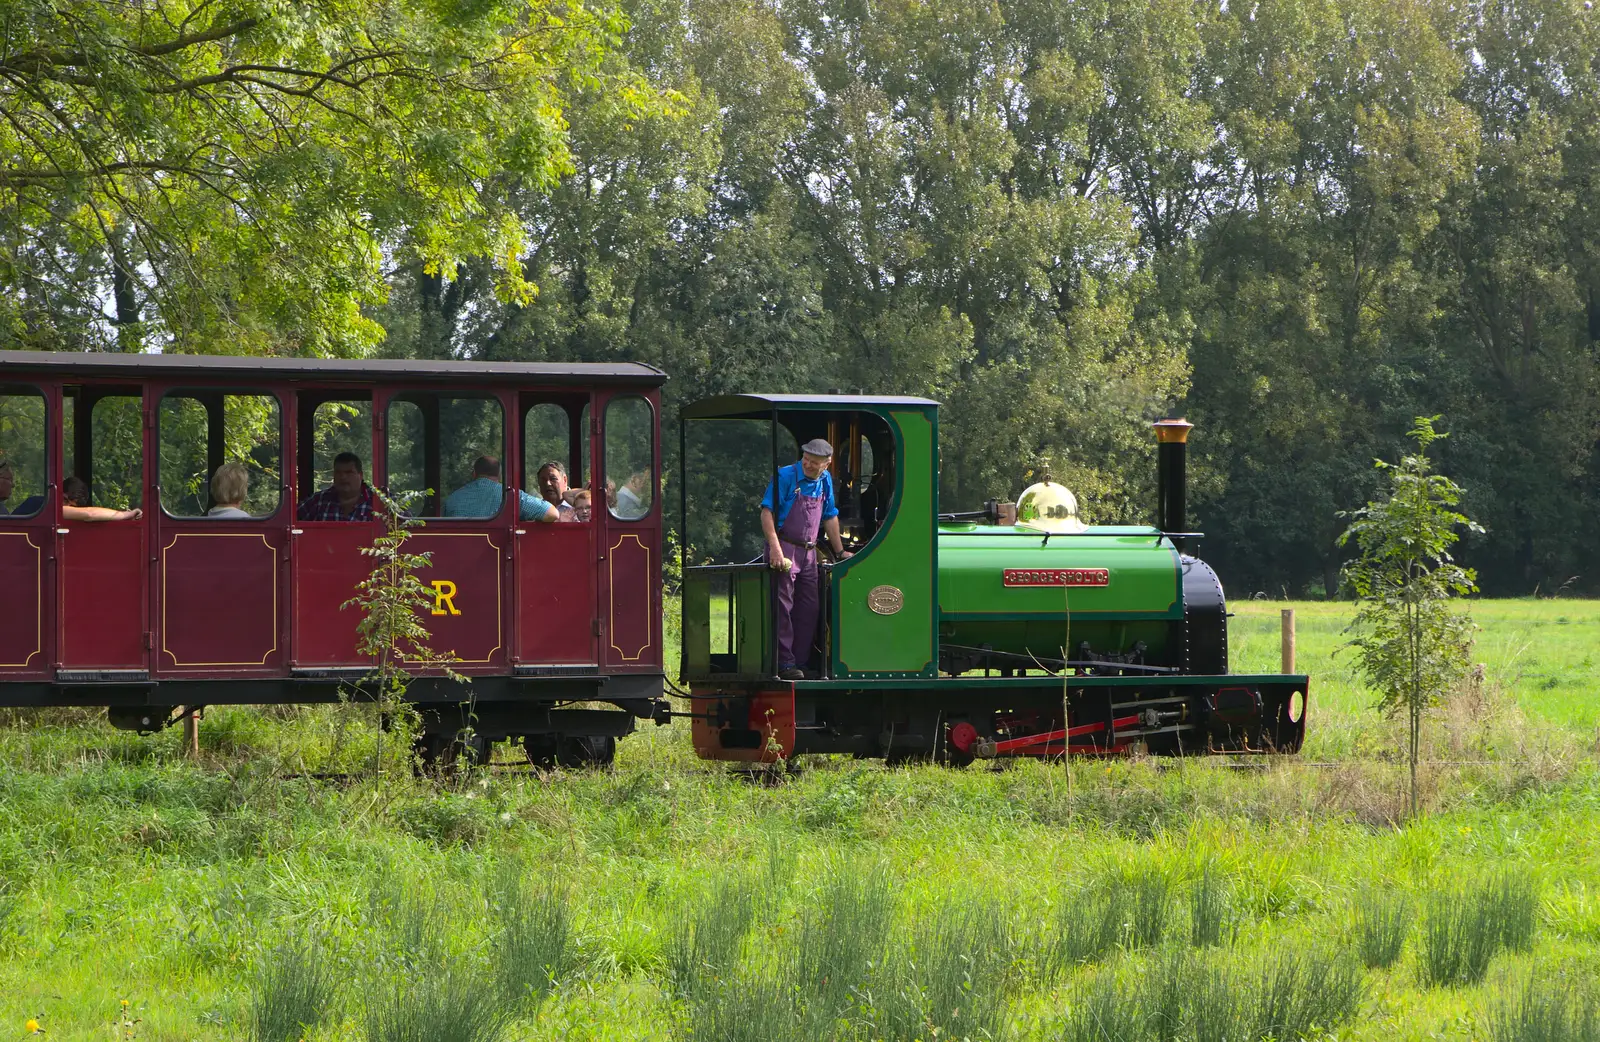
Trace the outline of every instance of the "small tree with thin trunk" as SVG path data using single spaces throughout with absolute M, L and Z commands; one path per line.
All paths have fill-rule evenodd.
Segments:
M 1451 479 L 1433 472 L 1427 451 L 1433 442 L 1447 435 L 1433 430 L 1437 417 L 1419 417 L 1409 435 L 1417 441 L 1417 453 L 1405 455 L 1396 466 L 1378 459 L 1376 466 L 1387 473 L 1390 485 L 1387 496 L 1351 513 L 1352 522 L 1340 539 L 1340 546 L 1354 541 L 1360 555 L 1344 567 L 1344 578 L 1356 597 L 1357 612 L 1347 632 L 1355 634 L 1344 646 L 1356 649 L 1358 668 L 1379 696 L 1377 708 L 1392 716 L 1405 712 L 1409 725 L 1410 812 L 1414 817 L 1418 808 L 1417 777 L 1421 729 L 1425 712 L 1468 673 L 1475 626 L 1467 613 L 1454 606 L 1453 600 L 1476 591 L 1474 571 L 1455 564 L 1449 549 L 1459 540 L 1458 528 L 1481 532 L 1482 528 L 1454 509 L 1462 491 Z
M 415 711 L 406 699 L 407 689 L 417 673 L 436 670 L 461 684 L 469 681 L 451 667 L 460 660 L 451 652 L 436 652 L 429 647 L 430 632 L 422 620 L 433 604 L 433 591 L 416 574 L 431 564 L 431 554 L 409 552 L 405 546 L 413 532 L 425 523 L 406 514 L 407 508 L 426 493 L 416 492 L 389 494 L 377 487 L 372 492 L 379 502 L 385 530 L 363 554 L 375 559 L 371 574 L 357 586 L 357 593 L 340 608 L 358 607 L 363 616 L 357 627 L 359 651 L 370 658 L 373 667 L 360 685 L 378 706 L 380 718 L 394 721 L 403 716 L 410 724 Z M 382 730 L 380 726 L 376 770 L 381 768 Z

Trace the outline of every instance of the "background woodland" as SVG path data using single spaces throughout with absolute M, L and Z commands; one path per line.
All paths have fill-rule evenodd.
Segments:
M 1600 500 L 1600 19 L 1587 1 L 1266 0 L 1250 4 L 1162 0 L 621 0 L 614 9 L 525 0 L 69 3 L 0 0 L 0 348 L 646 362 L 668 370 L 666 425 L 681 402 L 721 392 L 837 390 L 929 395 L 942 401 L 942 504 L 951 511 L 1015 493 L 1045 456 L 1096 521 L 1149 519 L 1153 506 L 1153 417 L 1182 412 L 1197 424 L 1191 468 L 1195 525 L 1234 596 L 1332 593 L 1342 555 L 1335 538 L 1377 486 L 1372 458 L 1398 456 L 1414 416 L 1442 414 L 1438 464 L 1466 489 L 1461 509 L 1486 528 L 1463 545 L 1486 593 L 1600 592 L 1590 541 Z M 744 524 L 709 525 L 719 553 Z M 731 481 L 707 460 L 695 481 Z

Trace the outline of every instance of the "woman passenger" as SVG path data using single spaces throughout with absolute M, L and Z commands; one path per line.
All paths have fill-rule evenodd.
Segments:
M 62 515 L 65 520 L 88 521 L 111 521 L 136 520 L 142 517 L 142 509 L 118 510 L 104 507 L 90 506 L 89 501 L 90 497 L 88 483 L 74 475 L 66 477 L 62 484 Z
M 215 505 L 207 512 L 207 517 L 217 519 L 248 519 L 251 515 L 242 507 L 248 493 L 248 471 L 242 464 L 231 462 L 220 466 L 212 477 L 210 484 L 210 495 Z

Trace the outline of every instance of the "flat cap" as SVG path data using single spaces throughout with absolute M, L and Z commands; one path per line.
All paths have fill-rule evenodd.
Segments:
M 819 438 L 809 441 L 800 447 L 803 454 L 821 457 L 829 457 L 833 455 L 833 448 L 826 440 Z

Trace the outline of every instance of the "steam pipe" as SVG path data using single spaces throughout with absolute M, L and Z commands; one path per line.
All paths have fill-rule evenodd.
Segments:
M 1156 421 L 1153 425 L 1158 443 L 1158 491 L 1157 528 L 1166 533 L 1171 533 L 1174 545 L 1181 553 L 1185 548 L 1186 541 L 1181 534 L 1187 532 L 1186 479 L 1186 441 L 1193 424 L 1181 418 L 1167 418 Z

